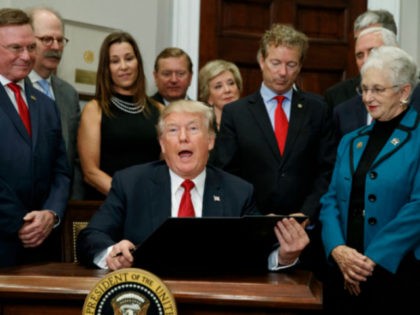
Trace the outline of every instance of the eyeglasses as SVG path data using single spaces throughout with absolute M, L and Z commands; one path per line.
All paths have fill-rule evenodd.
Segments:
M 396 87 L 399 87 L 399 85 L 392 85 L 394 86 L 387 87 L 375 86 L 372 88 L 368 88 L 365 86 L 357 86 L 356 88 L 356 92 L 360 95 L 366 95 L 369 91 L 373 94 L 371 95 L 380 95 L 384 93 L 387 89 L 392 89 Z
M 32 44 L 27 46 L 23 46 L 16 44 L 4 45 L 0 44 L 0 46 L 8 50 L 12 53 L 16 55 L 22 54 L 23 53 L 25 49 L 29 52 L 27 53 L 31 53 L 35 52 L 36 47 L 36 43 L 34 43 Z
M 38 39 L 46 46 L 50 46 L 53 45 L 54 41 L 57 41 L 58 45 L 64 47 L 69 41 L 70 40 L 64 37 L 42 36 L 43 37 L 38 36 L 34 36 Z

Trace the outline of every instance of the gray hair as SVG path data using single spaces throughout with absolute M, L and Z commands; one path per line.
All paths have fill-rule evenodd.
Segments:
M 159 138 L 163 134 L 165 126 L 165 119 L 172 113 L 185 113 L 198 114 L 202 115 L 205 125 L 210 135 L 215 136 L 215 117 L 214 112 L 212 107 L 208 106 L 203 103 L 198 101 L 186 100 L 183 99 L 172 102 L 166 106 L 161 112 L 157 126 L 157 130 Z
M 391 31 L 397 36 L 397 27 L 393 15 L 389 11 L 385 10 L 368 10 L 357 17 L 355 21 L 354 20 L 354 25 L 353 29 L 355 33 L 371 26 L 375 24 L 379 24 L 383 27 Z
M 242 79 L 240 72 L 238 68 L 234 63 L 225 60 L 218 59 L 207 62 L 200 70 L 199 75 L 199 100 L 207 103 L 210 94 L 209 89 L 209 82 L 214 78 L 226 71 L 228 71 L 232 73 L 235 82 L 237 86 L 240 93 L 242 93 L 243 86 Z
M 361 69 L 362 78 L 368 69 L 380 69 L 385 71 L 389 75 L 387 75 L 391 80 L 392 84 L 400 86 L 406 84 L 411 84 L 411 93 L 418 83 L 418 72 L 416 64 L 411 56 L 399 47 L 387 46 L 380 46 L 372 50 L 368 58 Z
M 389 30 L 383 27 L 370 27 L 365 29 L 359 34 L 358 39 L 368 34 L 376 33 L 380 33 L 383 43 L 384 46 L 398 46 L 397 37 L 396 39 L 396 34 Z

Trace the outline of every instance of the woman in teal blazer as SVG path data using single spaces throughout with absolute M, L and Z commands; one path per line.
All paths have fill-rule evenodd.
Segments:
M 324 248 L 330 263 L 325 281 L 324 304 L 327 313 L 336 314 L 356 314 L 364 310 L 379 314 L 381 310 L 398 311 L 413 309 L 420 286 L 420 141 L 419 114 L 415 109 L 407 106 L 411 92 L 416 83 L 417 68 L 411 57 L 399 48 L 385 46 L 374 50 L 362 69 L 362 80 L 360 90 L 365 105 L 375 121 L 370 125 L 350 133 L 343 138 L 338 148 L 336 164 L 328 192 L 321 199 L 322 206 L 320 215 Z

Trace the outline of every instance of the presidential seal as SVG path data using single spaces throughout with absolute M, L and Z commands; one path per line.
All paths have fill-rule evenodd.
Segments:
M 85 300 L 82 313 L 84 315 L 177 315 L 176 304 L 172 294 L 160 278 L 149 272 L 141 269 L 133 268 L 126 268 L 109 273 L 92 288 Z

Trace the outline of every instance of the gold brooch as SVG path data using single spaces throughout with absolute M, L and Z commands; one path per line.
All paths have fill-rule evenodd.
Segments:
M 396 138 L 394 138 L 391 140 L 391 144 L 395 145 L 394 146 L 399 144 L 400 143 L 400 139 Z

